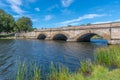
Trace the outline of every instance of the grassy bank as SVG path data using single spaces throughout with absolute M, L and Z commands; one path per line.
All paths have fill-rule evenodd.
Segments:
M 94 59 L 95 63 L 95 64 L 99 64 L 104 66 L 113 67 L 119 67 L 120 69 L 120 46 L 118 45 L 112 45 L 114 46 L 110 46 L 105 48 L 101 48 L 97 49 L 95 54 L 94 55 L 95 61 Z
M 5 35 L 1 34 L 0 35 L 0 39 L 14 39 L 15 37 L 14 38 L 15 34 L 13 33 L 9 34 L 3 34 Z
M 35 65 L 36 66 L 32 66 L 32 68 L 28 67 L 24 64 L 23 63 L 19 65 L 18 72 L 16 74 L 15 80 L 119 80 L 120 78 L 120 74 L 119 76 L 120 72 L 120 46 L 109 46 L 111 47 L 101 48 L 97 49 L 95 54 L 94 55 L 94 59 L 95 59 L 93 63 L 92 64 L 90 60 L 88 60 L 80 62 L 81 66 L 79 70 L 73 73 L 69 71 L 69 69 L 63 66 L 61 66 L 56 69 L 53 64 L 51 64 L 50 73 L 46 76 L 41 75 L 41 70 Z M 112 67 L 114 66 L 114 70 L 113 67 L 111 70 L 111 66 Z

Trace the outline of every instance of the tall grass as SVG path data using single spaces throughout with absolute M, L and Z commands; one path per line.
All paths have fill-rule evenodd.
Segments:
M 87 59 L 89 60 L 83 61 L 81 61 L 80 64 L 81 66 L 79 70 L 77 71 L 82 73 L 86 76 L 92 73 L 93 67 L 92 62 L 91 64 L 91 60 Z
M 40 70 L 37 65 L 29 66 L 29 68 L 26 64 L 25 66 L 25 63 L 20 63 L 18 67 L 18 71 L 17 71 L 15 80 L 41 80 L 40 71 Z
M 27 68 L 25 65 L 20 63 L 19 68 L 18 66 L 18 71 L 16 75 L 16 80 L 26 80 Z
M 23 63 L 20 64 L 18 68 L 18 73 L 17 71 L 15 80 L 115 80 L 120 80 L 120 74 L 119 76 L 120 72 L 120 46 L 111 46 L 104 48 L 100 48 L 96 50 L 96 52 L 94 56 L 94 63 L 96 64 L 92 64 L 90 60 L 88 60 L 80 62 L 81 67 L 78 71 L 74 72 L 71 73 L 67 67 L 61 66 L 55 67 L 53 63 L 51 63 L 50 72 L 47 76 L 44 76 L 44 79 L 41 77 L 43 77 L 40 72 L 41 72 L 37 65 L 31 66 L 27 66 Z M 109 70 L 109 65 L 110 66 L 114 66 L 113 65 L 117 67 L 116 69 Z M 107 65 L 108 67 L 106 67 Z M 87 77 L 86 75 L 87 73 Z
M 101 48 L 97 49 L 95 54 L 94 57 L 95 61 L 94 59 L 95 64 L 99 64 L 107 66 L 111 66 L 120 67 L 120 46 L 118 45 L 113 45 L 115 46 L 110 46 L 105 48 Z
M 68 80 L 70 72 L 69 72 L 68 68 L 63 66 L 64 65 L 58 65 L 56 66 L 52 63 L 51 62 L 50 72 L 47 79 L 50 80 Z

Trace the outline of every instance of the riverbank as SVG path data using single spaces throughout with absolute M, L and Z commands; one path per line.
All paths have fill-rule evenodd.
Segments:
M 0 34 L 0 39 L 15 39 L 15 33 L 6 34 L 8 33 L 4 34 Z
M 95 54 L 94 55 L 94 61 L 92 62 L 89 60 L 84 61 L 80 62 L 81 67 L 75 72 L 70 72 L 68 68 L 63 66 L 55 67 L 52 62 L 49 74 L 47 74 L 47 77 L 45 74 L 41 73 L 41 69 L 36 66 L 37 65 L 28 67 L 23 63 L 21 64 L 20 65 L 17 72 L 15 80 L 45 80 L 43 79 L 48 80 L 119 80 L 120 76 L 119 73 L 120 75 L 120 46 L 118 45 L 113 45 L 115 46 L 111 46 L 97 49 Z

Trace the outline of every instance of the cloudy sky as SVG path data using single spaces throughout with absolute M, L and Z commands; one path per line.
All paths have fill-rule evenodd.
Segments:
M 19 17 L 25 16 L 29 17 L 32 19 L 33 23 L 33 27 L 40 28 L 51 28 L 64 26 L 69 25 L 77 25 L 91 23 L 95 24 L 96 23 L 100 23 L 113 22 L 120 21 L 120 0 L 0 0 L 0 8 L 4 10 L 8 13 L 13 15 L 16 21 Z

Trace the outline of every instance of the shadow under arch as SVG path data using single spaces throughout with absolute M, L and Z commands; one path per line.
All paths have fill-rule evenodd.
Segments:
M 67 41 L 68 37 L 66 35 L 59 33 L 57 34 L 55 34 L 52 39 L 54 40 L 58 40 Z
M 97 36 L 93 38 L 95 39 L 104 40 L 108 41 L 105 39 L 105 38 L 95 33 L 85 33 L 87 34 L 82 34 L 82 35 L 78 37 L 76 41 L 79 42 L 91 42 L 91 39 L 94 37 L 92 36 Z
M 46 35 L 44 34 L 39 34 L 37 38 L 37 39 L 44 40 L 46 37 Z

